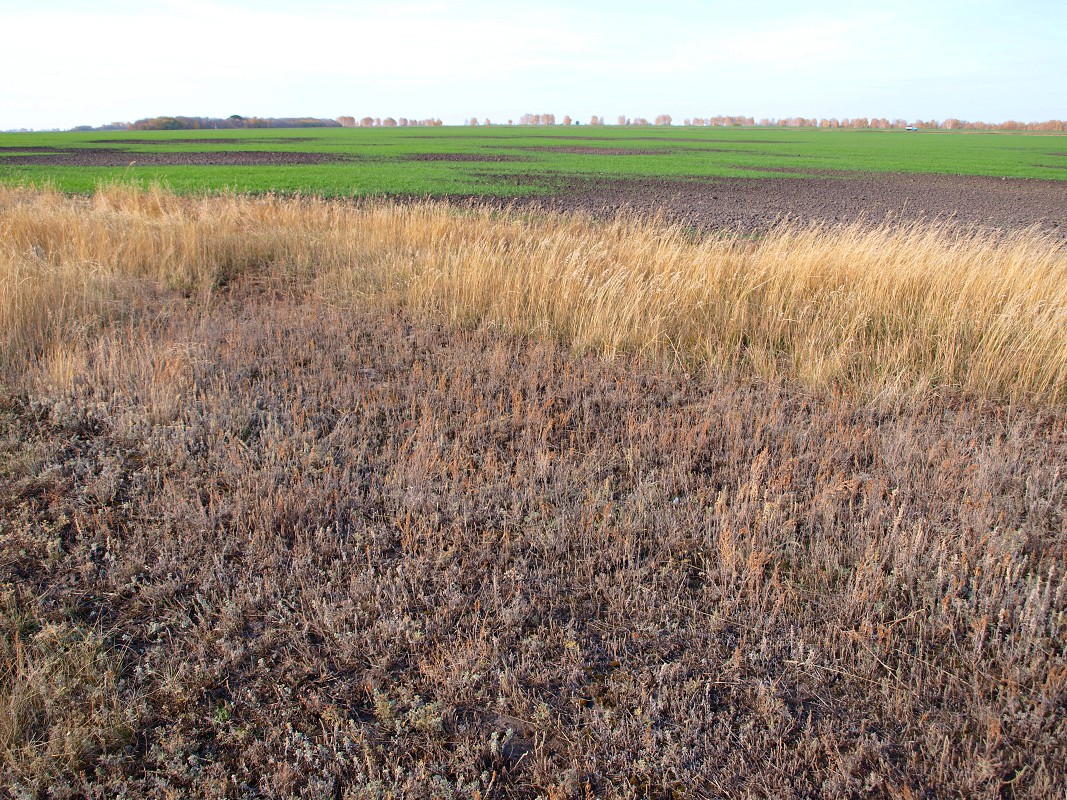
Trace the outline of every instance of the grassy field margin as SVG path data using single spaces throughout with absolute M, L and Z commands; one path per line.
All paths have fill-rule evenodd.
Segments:
M 1063 409 L 1063 245 L 1033 233 L 995 234 L 944 227 L 786 227 L 764 236 L 701 237 L 651 219 L 593 220 L 428 204 L 345 203 L 307 198 L 195 197 L 109 186 L 90 198 L 19 189 L 0 193 L 0 313 L 3 356 L 0 406 L 0 791 L 96 796 L 585 797 L 1044 797 L 1062 795 L 1067 755 L 1062 710 L 1067 699 L 1067 431 Z
M 938 225 L 782 226 L 763 236 L 696 237 L 682 227 L 628 216 L 606 225 L 580 217 L 531 216 L 486 209 L 460 213 L 441 205 L 375 203 L 359 205 L 309 198 L 185 197 L 163 192 L 111 186 L 86 199 L 27 189 L 0 189 L 0 331 L 9 368 L 69 339 L 69 327 L 119 308 L 131 293 L 157 287 L 207 293 L 248 270 L 279 275 L 332 301 L 385 304 L 436 314 L 466 325 L 492 324 L 514 332 L 547 335 L 579 350 L 669 357 L 689 368 L 796 382 L 812 389 L 843 389 L 861 397 L 894 400 L 934 392 L 1063 404 L 1067 397 L 1067 245 L 1033 230 L 1002 234 Z

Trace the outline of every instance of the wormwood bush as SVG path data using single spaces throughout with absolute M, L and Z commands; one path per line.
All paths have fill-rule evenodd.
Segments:
M 0 750 L 0 760 L 17 783 L 34 792 L 53 779 L 79 767 L 97 753 L 128 735 L 127 719 L 116 686 L 117 674 L 115 660 L 107 651 L 99 635 L 92 630 L 68 624 L 44 623 L 14 609 L 13 590 L 5 591 L 3 612 L 0 616 Z

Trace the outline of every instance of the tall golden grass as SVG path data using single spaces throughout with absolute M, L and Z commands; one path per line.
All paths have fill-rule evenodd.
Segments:
M 734 235 L 696 237 L 683 227 L 631 216 L 605 223 L 578 216 L 531 215 L 482 209 L 462 211 L 438 203 L 363 205 L 307 198 L 224 196 L 193 197 L 108 185 L 87 198 L 30 188 L 0 188 L 0 340 L 9 370 L 63 341 L 75 326 L 123 308 L 147 286 L 208 293 L 248 270 L 273 275 L 331 301 L 383 303 L 446 316 L 453 321 L 556 337 L 582 350 L 642 352 L 681 359 L 687 366 L 797 382 L 815 389 L 842 388 L 867 397 L 901 398 L 938 392 L 1063 403 L 1067 400 L 1067 246 L 1038 230 L 998 233 L 937 224 L 808 226 L 785 224 L 757 238 Z

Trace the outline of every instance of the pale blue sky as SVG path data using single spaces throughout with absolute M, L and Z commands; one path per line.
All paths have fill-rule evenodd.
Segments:
M 454 124 L 472 116 L 503 122 L 527 112 L 565 114 L 585 122 L 594 113 L 613 123 L 618 115 L 691 117 L 738 114 L 756 117 L 814 116 L 1036 121 L 1067 116 L 1067 0 L 903 0 L 869 3 L 833 0 L 724 2 L 662 0 L 658 2 L 433 0 L 391 3 L 270 0 L 128 0 L 0 2 L 4 44 L 0 51 L 0 129 L 68 127 L 162 115 L 354 116 L 437 117 Z

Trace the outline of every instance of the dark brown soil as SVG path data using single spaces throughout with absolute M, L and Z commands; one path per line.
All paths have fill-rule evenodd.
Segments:
M 32 155 L 13 155 L 0 158 L 0 165 L 68 166 L 85 167 L 172 166 L 270 166 L 332 163 L 351 159 L 337 154 L 257 151 L 205 152 L 143 152 L 120 149 L 74 149 L 66 151 L 58 150 Z
M 623 210 L 652 214 L 662 213 L 667 219 L 709 230 L 736 229 L 752 231 L 766 229 L 783 218 L 826 223 L 940 220 L 1005 230 L 1033 227 L 1067 239 L 1067 182 L 968 176 L 858 173 L 831 177 L 791 178 L 724 178 L 701 181 L 633 180 L 609 180 L 574 183 L 555 195 L 521 200 L 518 204 L 566 212 L 577 211 L 608 219 Z
M 502 154 L 477 154 L 455 153 L 422 153 L 408 156 L 403 159 L 407 161 L 436 162 L 468 162 L 472 163 L 487 162 L 517 162 L 530 160 L 522 156 Z
M 70 151 L 49 146 L 0 146 L 0 155 L 7 153 L 65 153 Z
M 665 148 L 661 149 L 636 149 L 574 146 L 547 146 L 543 147 L 527 148 L 536 151 L 585 155 L 640 156 L 659 156 L 671 154 L 674 150 Z

